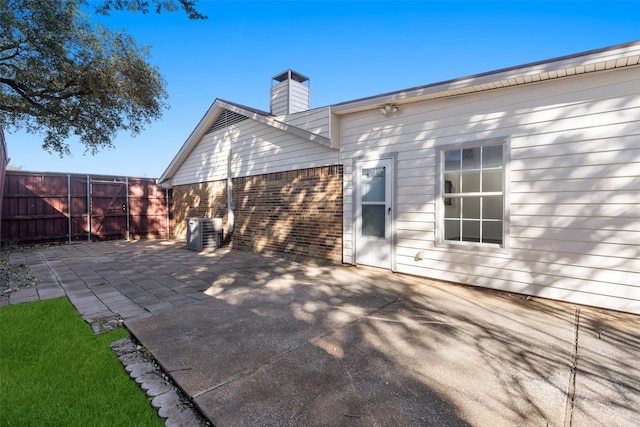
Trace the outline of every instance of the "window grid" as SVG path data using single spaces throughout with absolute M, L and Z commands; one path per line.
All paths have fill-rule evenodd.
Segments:
M 503 144 L 488 145 L 470 148 L 463 148 L 444 151 L 445 166 L 444 171 L 444 177 L 449 173 L 457 174 L 458 182 L 445 180 L 442 196 L 445 208 L 444 221 L 447 225 L 447 221 L 457 223 L 457 238 L 447 238 L 445 230 L 445 241 L 451 241 L 502 244 L 504 237 L 502 224 L 504 220 L 503 210 L 504 202 L 503 178 L 504 172 L 504 149 Z M 489 187 L 490 182 L 485 183 L 485 172 L 499 171 L 500 187 L 501 191 L 484 191 L 485 185 Z M 485 213 L 485 203 L 488 203 L 488 198 L 496 198 L 501 197 L 500 207 L 501 211 L 499 219 Z M 500 146 L 500 160 L 498 164 L 485 166 L 485 149 L 495 149 Z M 477 217 L 470 217 L 465 206 L 465 201 L 471 206 L 472 199 L 476 199 L 478 204 Z M 500 226 L 499 238 L 487 238 L 489 224 L 495 224 Z M 474 150 L 478 150 L 479 160 L 476 167 L 465 165 L 464 160 L 469 157 L 473 158 Z M 477 224 L 477 238 L 469 238 L 469 232 L 465 233 L 465 224 L 468 228 L 473 223 Z M 475 187 L 472 176 L 477 174 L 477 191 L 460 191 L 464 188 Z M 454 216 L 446 214 L 447 207 L 458 215 Z M 470 184 L 464 181 L 470 178 Z M 457 162 L 457 168 L 453 167 Z M 457 205 L 457 209 L 451 209 Z

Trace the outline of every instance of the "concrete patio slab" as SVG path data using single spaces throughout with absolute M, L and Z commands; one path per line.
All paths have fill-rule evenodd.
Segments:
M 158 359 L 165 369 L 185 390 L 209 419 L 216 425 L 483 425 L 490 422 L 501 426 L 523 423 L 561 425 L 565 416 L 573 334 L 574 307 L 546 303 L 458 286 L 432 283 L 381 272 L 353 277 L 354 270 L 337 268 L 307 285 L 293 274 L 287 286 L 280 276 L 264 274 L 262 285 L 238 282 L 223 289 L 213 286 L 207 291 L 216 294 L 216 299 L 185 311 L 126 322 L 131 331 Z M 168 331 L 173 343 L 156 330 Z M 264 286 L 271 288 L 268 294 L 260 295 Z M 380 285 L 386 289 L 378 294 Z
M 575 372 L 574 403 L 572 418 L 572 425 L 609 426 L 619 426 L 640 425 L 640 324 L 637 316 L 625 316 L 618 313 L 587 307 L 581 307 L 579 313 L 579 331 Z
M 322 266 L 226 249 L 203 254 L 186 250 L 181 242 L 144 241 L 92 243 L 45 248 L 27 256 L 39 280 L 36 293 L 29 289 L 6 296 L 1 303 L 17 303 L 64 292 L 88 322 L 97 322 L 96 316 L 120 316 L 129 330 L 214 425 L 343 425 L 347 426 L 426 425 L 488 425 L 617 426 L 640 425 L 640 320 L 637 316 L 395 274 L 382 270 L 341 266 Z

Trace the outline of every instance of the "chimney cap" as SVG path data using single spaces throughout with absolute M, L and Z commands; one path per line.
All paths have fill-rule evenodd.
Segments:
M 276 82 L 280 83 L 288 79 L 296 81 L 300 83 L 304 83 L 309 81 L 309 78 L 300 73 L 296 72 L 291 69 L 288 69 L 276 75 L 272 78 Z

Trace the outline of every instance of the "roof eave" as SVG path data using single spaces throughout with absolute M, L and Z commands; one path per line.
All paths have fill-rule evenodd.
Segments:
M 213 124 L 222 111 L 219 104 L 221 100 L 216 99 L 209 108 L 180 149 L 158 180 L 159 184 L 163 185 L 165 183 L 171 178 L 193 149 L 195 145 Z
M 531 83 L 592 72 L 638 65 L 640 60 L 640 41 L 630 43 L 552 59 L 465 77 L 413 88 L 387 93 L 331 105 L 331 111 L 339 115 L 372 109 L 388 103 L 401 104 L 411 102 L 448 97 Z

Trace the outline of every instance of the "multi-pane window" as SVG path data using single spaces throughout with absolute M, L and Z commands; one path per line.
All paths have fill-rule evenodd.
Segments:
M 502 245 L 504 238 L 504 192 L 505 152 L 504 143 L 444 150 L 444 164 L 442 170 L 443 185 L 441 195 L 444 207 L 444 242 L 473 242 Z

